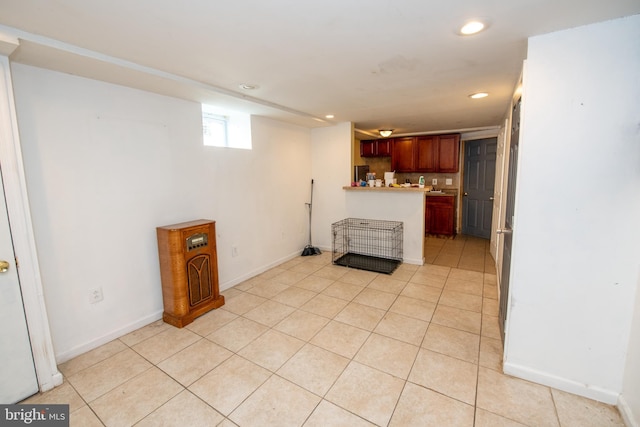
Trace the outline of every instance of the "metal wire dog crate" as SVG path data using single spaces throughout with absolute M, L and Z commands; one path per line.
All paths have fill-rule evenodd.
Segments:
M 383 273 L 390 274 L 402 263 L 403 255 L 403 223 L 395 221 L 373 220 L 353 218 L 347 218 L 332 224 L 332 258 L 333 264 Z

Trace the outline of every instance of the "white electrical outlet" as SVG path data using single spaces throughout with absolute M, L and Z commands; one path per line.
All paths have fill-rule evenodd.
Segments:
M 238 248 L 235 244 L 231 249 L 232 249 L 232 257 L 237 257 L 238 255 Z
M 101 287 L 97 288 L 91 289 L 89 293 L 89 301 L 92 305 L 93 304 L 97 303 L 103 300 L 103 291 Z
M 450 178 L 446 178 L 445 181 L 445 185 L 452 185 L 452 179 Z
M 437 185 L 438 181 L 436 178 L 433 178 L 432 181 L 432 185 Z

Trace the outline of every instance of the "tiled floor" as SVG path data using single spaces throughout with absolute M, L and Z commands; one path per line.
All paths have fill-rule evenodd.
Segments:
M 423 266 L 403 265 L 391 276 L 331 266 L 330 254 L 296 258 L 224 292 L 226 305 L 208 313 L 181 330 L 158 321 L 59 366 L 66 379 L 63 385 L 47 393 L 29 398 L 28 403 L 70 403 L 72 426 L 323 426 L 624 426 L 619 415 L 613 407 L 501 374 L 501 345 L 497 320 L 496 279 L 485 241 L 459 236 L 456 240 L 428 239 L 426 243 L 430 264 Z
M 425 262 L 429 264 L 439 265 L 495 274 L 495 262 L 489 252 L 489 240 L 468 236 L 460 235 L 453 239 L 449 239 L 434 237 L 429 237 L 425 239 Z

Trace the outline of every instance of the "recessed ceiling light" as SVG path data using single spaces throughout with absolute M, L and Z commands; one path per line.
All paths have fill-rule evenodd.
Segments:
M 259 88 L 259 86 L 254 84 L 243 83 L 239 85 L 240 88 L 244 90 L 254 90 Z
M 335 116 L 332 114 L 328 114 L 324 117 L 328 119 L 333 119 Z
M 485 92 L 479 92 L 477 93 L 476 93 L 469 95 L 470 98 L 475 99 L 479 99 L 487 97 L 489 94 Z
M 485 29 L 486 28 L 486 24 L 482 22 L 477 20 L 473 20 L 466 23 L 461 27 L 460 32 L 461 35 L 471 35 L 476 34 Z

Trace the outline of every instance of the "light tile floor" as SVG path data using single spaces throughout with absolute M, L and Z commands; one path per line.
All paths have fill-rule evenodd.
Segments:
M 70 403 L 71 426 L 335 426 L 624 426 L 617 408 L 501 374 L 502 347 L 497 320 L 496 280 L 487 241 L 459 236 L 454 240 L 426 239 L 428 265 L 403 265 L 391 276 L 333 266 L 329 254 L 294 259 L 223 292 L 227 304 L 204 315 L 181 330 L 158 321 L 60 365 L 66 380 L 62 386 L 26 400 L 30 403 Z

